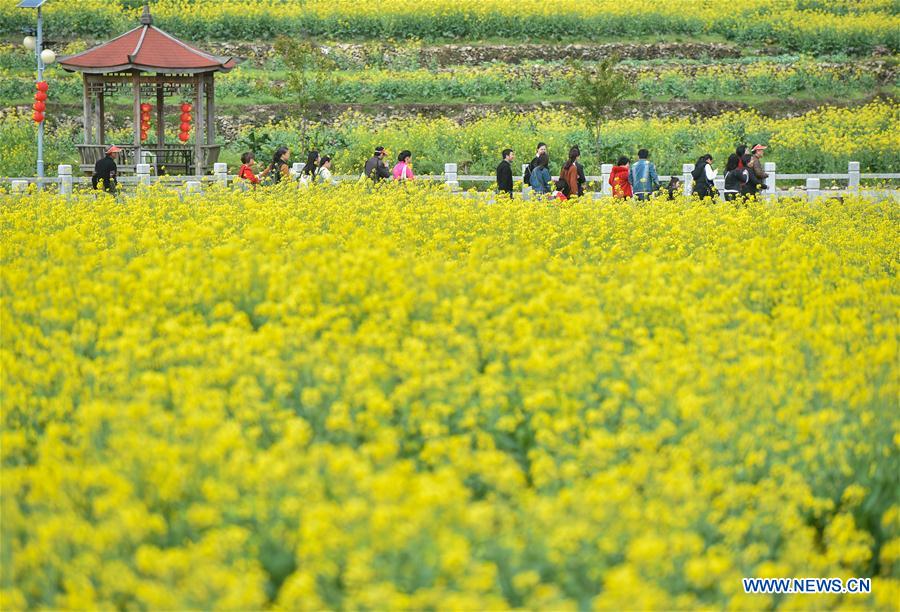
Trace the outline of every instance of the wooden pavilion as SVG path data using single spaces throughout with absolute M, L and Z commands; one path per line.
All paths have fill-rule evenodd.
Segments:
M 80 154 L 82 172 L 92 172 L 96 161 L 102 157 L 107 147 L 114 143 L 122 149 L 118 159 L 120 172 L 134 172 L 136 163 L 150 163 L 170 174 L 205 174 L 218 159 L 220 147 L 215 141 L 215 73 L 229 71 L 237 64 L 233 58 L 216 57 L 182 41 L 153 26 L 149 5 L 145 4 L 139 26 L 105 43 L 81 53 L 63 58 L 59 62 L 66 71 L 83 73 L 83 103 L 84 143 L 77 146 Z M 104 126 L 106 98 L 130 88 L 133 95 L 134 140 L 132 144 L 107 142 Z M 166 143 L 166 99 L 177 98 L 170 110 L 180 112 L 180 105 L 185 102 L 192 104 L 192 142 Z M 155 104 L 155 145 L 141 142 L 142 102 Z

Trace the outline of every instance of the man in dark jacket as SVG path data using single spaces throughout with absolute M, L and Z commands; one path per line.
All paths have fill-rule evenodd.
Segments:
M 98 184 L 102 183 L 103 190 L 115 195 L 117 186 L 117 165 L 114 158 L 121 149 L 113 145 L 107 149 L 104 157 L 96 162 L 92 179 L 92 186 L 94 190 L 98 189 Z
M 391 177 L 391 173 L 384 161 L 386 154 L 384 147 L 379 146 L 375 148 L 374 156 L 366 162 L 364 172 L 366 177 L 372 180 L 376 183 L 383 179 L 387 179 Z
M 513 178 L 511 162 L 516 158 L 514 152 L 510 149 L 504 149 L 502 152 L 502 160 L 496 169 L 497 185 L 499 192 L 505 192 L 511 196 L 513 193 Z

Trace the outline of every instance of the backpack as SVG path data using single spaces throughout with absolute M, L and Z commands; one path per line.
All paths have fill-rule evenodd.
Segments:
M 260 184 L 264 186 L 273 186 L 279 183 L 282 177 L 280 163 L 278 166 L 273 162 L 269 167 L 269 171 L 267 175 L 263 177 L 261 177 Z
M 529 163 L 526 168 L 523 175 L 523 182 L 526 186 L 530 186 L 531 182 L 530 181 L 533 168 L 531 163 Z

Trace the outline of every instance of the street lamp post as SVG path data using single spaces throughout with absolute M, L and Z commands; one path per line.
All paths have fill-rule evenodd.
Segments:
M 55 55 L 51 50 L 44 51 L 42 47 L 43 43 L 43 23 L 41 7 L 46 0 L 23 0 L 18 4 L 18 8 L 33 8 L 37 10 L 37 22 L 36 37 L 27 36 L 23 42 L 26 48 L 34 49 L 37 63 L 37 82 L 42 82 L 45 65 L 55 61 Z M 40 121 L 38 125 L 37 146 L 37 165 L 38 187 L 41 188 L 44 175 L 43 144 L 44 134 L 44 121 Z

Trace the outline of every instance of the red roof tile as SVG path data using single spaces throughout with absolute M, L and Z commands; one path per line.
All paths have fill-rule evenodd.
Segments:
M 71 71 L 99 73 L 129 70 L 162 73 L 189 73 L 219 71 L 227 71 L 237 65 L 233 58 L 216 57 L 177 39 L 152 25 L 142 25 L 103 44 L 78 54 L 63 58 L 58 61 L 64 69 Z

